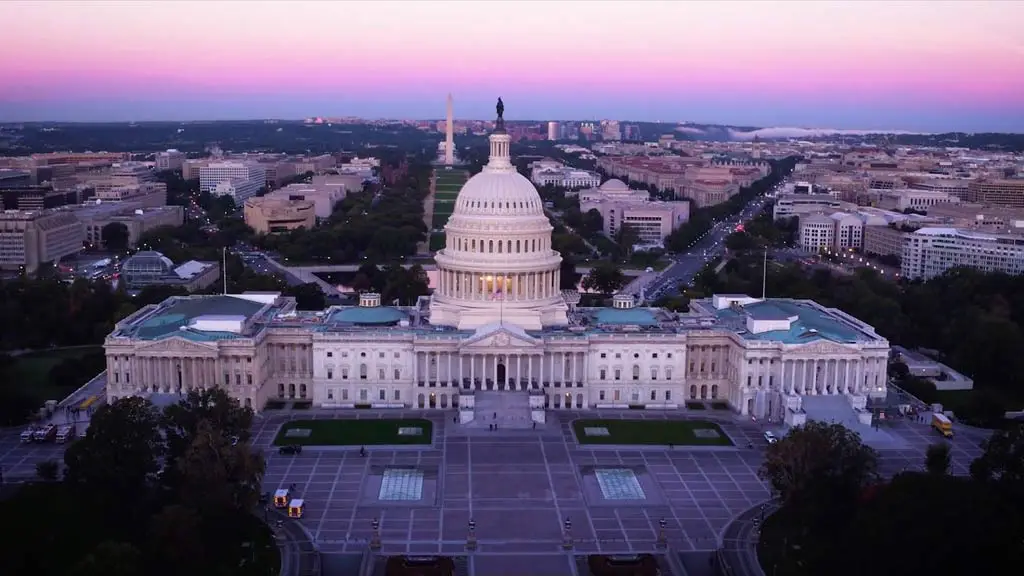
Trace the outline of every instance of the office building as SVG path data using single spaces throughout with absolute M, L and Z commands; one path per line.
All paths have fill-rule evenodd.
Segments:
M 177 170 L 181 169 L 186 158 L 185 154 L 175 149 L 170 149 L 166 151 L 157 153 L 155 159 L 155 169 L 158 171 Z
M 645 190 L 632 190 L 620 180 L 612 179 L 595 189 L 582 190 L 579 194 L 581 212 L 585 213 L 593 209 L 601 213 L 603 219 L 605 235 L 614 238 L 624 224 L 637 232 L 642 244 L 653 245 L 660 245 L 673 230 L 689 220 L 689 202 L 667 202 L 651 201 L 649 193 Z
M 1017 179 L 982 179 L 971 181 L 968 185 L 967 198 L 969 202 L 996 205 L 1017 208 L 1024 208 L 1024 178 Z
M 162 206 L 154 207 L 144 206 L 140 203 L 130 201 L 114 203 L 101 202 L 66 208 L 76 216 L 85 228 L 85 242 L 95 246 L 102 246 L 102 229 L 110 223 L 120 223 L 128 230 L 128 244 L 133 247 L 137 245 L 138 239 L 145 233 L 154 229 L 167 226 L 176 227 L 184 224 L 184 206 Z
M 258 233 L 266 234 L 286 232 L 300 228 L 311 229 L 316 225 L 317 218 L 314 202 L 300 199 L 291 199 L 284 197 L 273 197 L 269 196 L 250 198 L 245 201 L 243 207 L 243 213 L 246 224 Z
M 1024 234 L 996 234 L 937 227 L 924 227 L 906 237 L 901 260 L 901 274 L 908 279 L 930 279 L 956 267 L 965 267 L 987 272 L 1001 272 L 1014 275 L 1024 274 Z
M 232 197 L 237 205 L 241 204 L 247 199 L 259 193 L 266 185 L 266 174 L 263 166 L 255 162 L 216 162 L 200 168 L 200 190 L 216 195 L 227 195 Z
M 70 212 L 61 210 L 23 211 L 17 210 L 5 210 L 0 215 L 0 269 L 9 270 L 23 269 L 28 273 L 34 273 L 43 263 L 55 263 L 68 256 L 74 255 L 82 250 L 85 237 L 84 225 Z
M 560 126 L 558 122 L 554 121 L 549 121 L 547 124 L 547 139 L 551 141 L 556 141 L 560 139 Z

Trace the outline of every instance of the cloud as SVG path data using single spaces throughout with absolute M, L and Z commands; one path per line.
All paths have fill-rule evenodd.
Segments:
M 748 132 L 743 132 L 727 129 L 732 140 L 745 141 L 753 140 L 756 136 L 760 139 L 805 138 L 838 135 L 844 135 L 859 136 L 871 134 L 924 134 L 920 132 L 897 130 L 857 130 L 822 128 L 771 127 Z

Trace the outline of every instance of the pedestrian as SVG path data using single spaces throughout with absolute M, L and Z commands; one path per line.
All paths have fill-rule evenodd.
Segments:
M 537 425 L 536 421 L 535 423 L 534 421 L 532 424 L 533 429 L 535 430 Z
M 493 418 L 496 419 L 497 415 L 495 411 L 493 414 Z

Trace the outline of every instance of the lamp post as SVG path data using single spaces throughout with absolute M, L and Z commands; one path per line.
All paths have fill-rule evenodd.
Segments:
M 564 522 L 564 533 L 563 542 L 562 546 L 564 550 L 573 550 L 574 545 L 571 533 L 571 528 L 572 526 L 570 518 L 567 517 Z
M 471 518 L 468 523 L 468 532 L 467 536 L 466 549 L 471 551 L 477 549 L 477 538 L 475 533 L 476 525 L 475 521 Z
M 379 532 L 380 524 L 379 519 L 374 518 L 371 522 L 372 533 L 370 543 L 370 549 L 374 551 L 378 551 L 381 549 L 382 545 L 380 537 L 380 530 Z
M 662 517 L 658 522 L 659 528 L 657 543 L 658 548 L 667 548 L 667 539 L 665 529 L 667 524 L 666 519 Z

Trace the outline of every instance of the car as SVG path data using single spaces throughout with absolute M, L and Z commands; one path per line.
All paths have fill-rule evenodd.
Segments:
M 778 442 L 778 439 L 774 433 L 770 431 L 764 431 L 764 438 L 768 444 L 773 444 Z
M 279 454 L 284 455 L 297 455 L 302 453 L 302 446 L 297 444 L 290 444 L 279 447 Z

